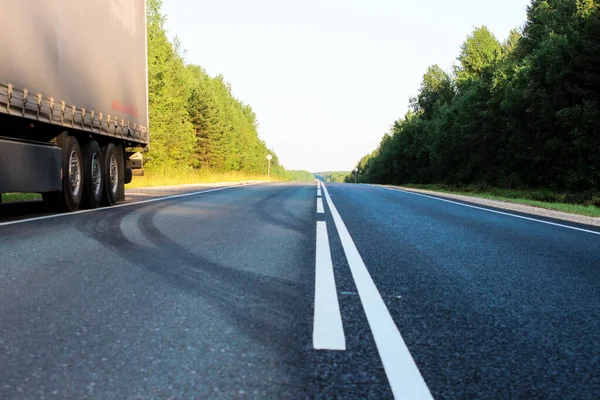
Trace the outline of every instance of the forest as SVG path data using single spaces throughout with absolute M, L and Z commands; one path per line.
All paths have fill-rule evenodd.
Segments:
M 151 138 L 150 149 L 146 156 L 145 168 L 151 173 L 168 175 L 176 171 L 209 171 L 213 173 L 241 172 L 259 175 L 267 175 L 267 154 L 271 154 L 271 176 L 277 179 L 307 179 L 310 174 L 304 171 L 287 172 L 281 164 L 275 152 L 259 137 L 257 117 L 250 106 L 235 98 L 230 84 L 220 75 L 211 78 L 201 66 L 186 64 L 182 54 L 181 44 L 177 41 L 169 41 L 164 27 L 165 17 L 161 12 L 162 0 L 147 0 L 149 100 Z
M 473 185 L 506 188 L 541 189 L 574 194 L 576 199 L 600 206 L 600 2 L 596 0 L 533 0 L 527 10 L 527 19 L 522 28 L 511 31 L 506 40 L 501 42 L 484 26 L 475 29 L 463 43 L 455 65 L 448 71 L 437 65 L 430 66 L 424 74 L 418 95 L 410 99 L 410 107 L 403 118 L 394 121 L 376 149 L 362 158 L 356 165 L 359 171 L 358 181 L 363 183 Z M 345 181 L 354 182 L 354 176 L 348 175 Z

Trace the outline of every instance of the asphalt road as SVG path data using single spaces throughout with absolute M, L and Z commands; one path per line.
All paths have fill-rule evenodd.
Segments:
M 0 399 L 231 398 L 440 398 L 596 399 L 600 397 L 600 229 L 550 220 L 506 215 L 380 187 L 328 184 L 318 201 L 316 183 L 259 185 L 212 190 L 205 193 L 90 212 L 14 223 L 15 217 L 0 217 Z

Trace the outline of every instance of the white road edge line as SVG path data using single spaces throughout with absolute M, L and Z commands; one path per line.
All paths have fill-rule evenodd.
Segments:
M 316 240 L 316 262 L 315 285 L 314 319 L 313 330 L 313 348 L 320 350 L 346 350 L 346 342 L 337 294 L 327 228 L 325 221 L 317 221 Z
M 327 188 L 323 185 L 324 194 L 334 221 L 362 304 L 371 330 L 389 383 L 395 399 L 423 399 L 432 400 L 433 398 L 400 333 L 390 314 L 357 249 L 340 215 L 330 197 Z
M 113 206 L 100 208 L 83 210 L 67 213 L 55 214 L 19 220 L 0 223 L 0 227 L 5 226 L 20 224 L 28 222 L 58 218 L 100 211 L 106 211 L 119 208 L 167 200 L 187 197 L 229 189 L 249 186 L 258 185 L 256 184 L 249 184 L 241 186 L 230 186 L 200 191 L 195 192 L 156 198 L 129 203 L 119 204 Z
M 462 203 L 455 201 L 439 198 L 434 196 L 430 196 L 425 194 L 417 193 L 400 189 L 391 188 L 387 187 L 388 190 L 396 191 L 404 193 L 433 199 L 466 207 L 485 211 L 502 215 L 509 216 L 517 218 L 540 223 L 574 230 L 592 234 L 596 235 L 600 235 L 600 232 L 585 229 L 567 225 L 556 223 L 551 222 L 538 219 L 500 211 L 490 209 Z
M 317 213 L 321 214 L 324 213 L 324 208 L 322 198 L 317 198 Z

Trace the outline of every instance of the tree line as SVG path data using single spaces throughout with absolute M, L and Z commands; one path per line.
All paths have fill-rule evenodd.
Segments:
M 465 39 L 455 66 L 449 73 L 437 65 L 430 66 L 424 75 L 419 92 L 411 101 L 409 110 L 404 117 L 395 121 L 377 148 L 358 162 L 359 182 L 400 184 L 415 183 L 437 183 L 453 185 L 479 184 L 507 188 L 541 188 L 572 193 L 587 193 L 600 202 L 600 90 L 600 2 L 596 0 L 533 0 L 527 10 L 527 19 L 522 29 L 512 31 L 502 44 L 485 26 L 476 29 Z M 354 177 L 348 174 L 347 181 L 353 181 Z
M 302 170 L 286 170 L 286 174 L 288 179 L 293 181 L 306 182 L 313 182 L 315 179 L 315 175 L 314 175 L 310 172 Z
M 314 175 L 319 179 L 325 182 L 344 182 L 346 177 L 348 174 L 348 172 L 332 171 L 328 171 L 324 172 L 316 172 Z
M 186 64 L 183 58 L 180 44 L 177 40 L 170 42 L 164 29 L 165 17 L 161 12 L 162 0 L 147 0 L 148 61 L 149 95 L 149 113 L 151 133 L 150 149 L 147 156 L 146 169 L 160 173 L 181 169 L 208 169 L 212 172 L 227 172 L 238 171 L 266 175 L 267 171 L 266 154 L 272 154 L 271 171 L 272 176 L 283 179 L 292 179 L 292 174 L 288 173 L 280 163 L 276 154 L 258 135 L 258 120 L 251 107 L 233 96 L 231 87 L 221 75 L 212 78 L 201 66 Z M 294 176 L 306 176 L 295 172 Z

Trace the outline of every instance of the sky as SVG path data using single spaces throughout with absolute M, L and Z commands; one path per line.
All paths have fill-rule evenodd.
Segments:
M 375 149 L 394 121 L 406 115 L 410 96 L 416 95 L 427 67 L 436 63 L 449 72 L 460 51 L 460 46 L 475 27 L 485 25 L 501 40 L 505 39 L 511 29 L 522 27 L 526 17 L 527 0 L 304 0 L 300 1 L 268 0 L 163 0 L 163 12 L 167 17 L 166 28 L 171 39 L 177 37 L 181 42 L 186 62 L 202 66 L 210 75 L 222 74 L 232 86 L 235 97 L 252 107 L 259 119 L 259 135 L 278 156 L 281 164 L 288 169 L 301 169 L 311 171 L 350 171 L 360 158 Z

